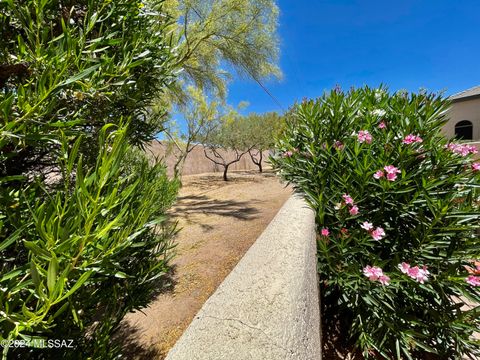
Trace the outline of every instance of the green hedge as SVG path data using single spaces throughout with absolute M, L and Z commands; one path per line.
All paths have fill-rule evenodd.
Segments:
M 73 348 L 43 349 L 3 347 L 3 358 L 52 358 L 105 359 L 114 357 L 120 352 L 111 341 L 111 336 L 126 313 L 145 306 L 154 293 L 164 288 L 172 236 L 176 228 L 166 220 L 166 212 L 175 199 L 178 188 L 177 180 L 168 180 L 163 164 L 151 165 L 139 149 L 162 129 L 167 109 L 152 106 L 175 79 L 177 57 L 171 38 L 171 21 L 163 10 L 163 0 L 92 0 L 70 1 L 44 0 L 4 0 L 0 5 L 0 340 L 24 340 L 73 339 Z
M 305 101 L 292 110 L 284 135 L 277 142 L 278 156 L 272 159 L 274 166 L 283 178 L 292 183 L 316 212 L 318 231 L 318 265 L 323 303 L 323 312 L 329 332 L 339 326 L 346 330 L 351 343 L 361 350 L 366 358 L 423 359 L 426 353 L 436 354 L 441 358 L 461 358 L 462 354 L 474 357 L 480 354 L 479 342 L 472 339 L 471 335 L 480 325 L 478 305 L 469 310 L 460 309 L 466 299 L 480 304 L 480 277 L 473 261 L 480 259 L 480 247 L 476 231 L 479 226 L 479 197 L 480 163 L 474 161 L 471 155 L 478 151 L 472 145 L 451 143 L 440 134 L 449 103 L 439 95 L 425 93 L 411 94 L 400 92 L 391 94 L 384 88 L 376 89 L 363 88 L 346 92 L 336 90 L 316 100 Z

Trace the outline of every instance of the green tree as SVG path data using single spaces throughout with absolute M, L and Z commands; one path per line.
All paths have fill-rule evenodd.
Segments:
M 166 131 L 166 135 L 173 144 L 175 148 L 172 153 L 176 156 L 176 162 L 174 166 L 174 177 L 181 175 L 184 162 L 191 151 L 198 145 L 202 138 L 206 139 L 218 124 L 219 108 L 218 102 L 214 101 L 209 101 L 203 92 L 192 86 L 188 86 L 187 91 L 190 99 L 187 104 L 182 104 L 180 108 L 184 118 L 187 127 L 186 131 L 178 134 L 170 128 Z
M 184 83 L 188 85 L 192 84 L 205 91 L 211 90 L 223 100 L 227 94 L 227 82 L 235 75 L 244 76 L 259 81 L 273 77 L 280 77 L 281 73 L 278 66 L 279 44 L 277 32 L 279 10 L 274 0 L 175 0 L 168 3 L 172 16 L 177 19 L 176 33 L 178 38 L 178 56 L 177 65 L 182 67 L 183 71 L 180 76 Z M 178 83 L 177 93 L 183 98 L 182 83 Z
M 277 33 L 278 9 L 274 0 L 173 0 L 168 2 L 168 7 L 173 18 L 178 20 L 172 31 L 176 34 L 178 57 L 176 65 L 184 69 L 179 76 L 181 80 L 171 87 L 169 100 L 176 105 L 172 108 L 183 116 L 187 123 L 186 132 L 166 131 L 167 135 L 179 154 L 174 173 L 178 174 L 186 158 L 194 145 L 195 140 L 200 132 L 209 131 L 212 122 L 206 119 L 211 118 L 210 110 L 206 106 L 216 106 L 225 100 L 229 81 L 236 75 L 253 79 L 258 82 L 274 77 L 278 78 L 282 75 L 278 66 L 279 43 Z M 208 97 L 213 99 L 209 105 L 205 105 Z
M 236 111 L 232 110 L 227 114 L 221 117 L 218 124 L 212 132 L 207 137 L 202 140 L 205 155 L 209 160 L 223 168 L 223 180 L 228 181 L 227 173 L 230 166 L 235 163 L 241 160 L 242 157 L 254 147 L 249 138 L 245 135 L 249 133 L 249 124 L 245 117 L 240 116 Z
M 269 112 L 271 113 L 259 114 L 252 113 L 248 115 L 246 120 L 248 124 L 247 133 L 244 135 L 252 142 L 253 148 L 249 152 L 252 162 L 259 168 L 259 172 L 263 173 L 263 153 L 267 150 L 273 149 L 276 137 L 278 136 L 284 125 L 284 118 L 279 115 L 275 112 Z

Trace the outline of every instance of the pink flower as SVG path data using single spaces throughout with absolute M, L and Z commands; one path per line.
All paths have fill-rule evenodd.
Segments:
M 373 138 L 372 137 L 370 133 L 366 130 L 360 130 L 357 136 L 359 142 L 361 143 L 365 142 L 369 144 L 371 143 Z
M 480 162 L 476 162 L 471 165 L 473 166 L 471 166 L 473 171 L 475 172 L 480 171 Z
M 371 280 L 377 280 L 379 277 L 384 275 L 382 269 L 378 267 L 374 266 L 367 265 L 363 270 L 363 274 L 366 276 Z
M 374 266 L 367 265 L 363 270 L 363 274 L 370 280 L 373 281 L 377 281 L 377 280 L 383 285 L 389 285 L 390 279 L 387 275 L 384 274 L 382 269 L 378 267 Z
M 410 144 L 414 142 L 415 142 L 415 135 L 410 135 L 412 134 L 408 135 L 404 138 L 403 143 L 406 144 Z
M 387 173 L 388 174 L 402 173 L 401 172 L 399 169 L 392 165 L 387 165 L 389 166 L 385 166 L 384 169 Z
M 397 175 L 395 174 L 390 173 L 388 174 L 387 175 L 387 180 L 390 181 L 395 181 L 397 179 Z
M 410 267 L 410 268 L 407 273 L 410 277 L 414 278 L 418 275 L 420 268 L 417 266 L 413 266 L 415 267 Z
M 321 231 L 321 235 L 326 237 L 329 236 L 330 233 L 328 229 L 326 228 L 322 228 Z
M 469 275 L 465 280 L 467 283 L 473 286 L 480 286 L 480 276 Z
M 428 275 L 431 273 L 428 271 L 426 265 L 421 268 L 417 266 L 411 267 L 408 263 L 402 262 L 402 263 L 398 265 L 398 267 L 402 273 L 406 274 L 411 278 L 422 284 L 426 281 L 428 280 Z
M 397 177 L 396 173 L 401 173 L 401 171 L 399 169 L 392 165 L 387 165 L 389 166 L 385 166 L 384 169 L 387 173 L 387 180 L 390 181 L 395 181 Z
M 359 213 L 359 209 L 358 206 L 354 205 L 355 206 L 352 206 L 349 210 L 350 215 L 354 216 L 358 214 Z
M 348 204 L 353 205 L 354 203 L 353 199 L 350 195 L 346 194 L 343 194 L 342 197 L 344 200 L 346 204 Z
M 422 284 L 426 281 L 428 280 L 429 271 L 427 270 L 425 266 L 421 269 L 419 268 L 417 272 L 416 273 L 415 279 L 420 283 Z
M 474 154 L 478 153 L 478 149 L 475 146 L 467 144 L 461 144 L 450 143 L 444 147 L 448 149 L 451 151 L 456 154 L 458 154 L 464 157 L 469 155 L 470 154 Z
M 389 285 L 390 283 L 390 277 L 389 277 L 386 275 L 381 275 L 378 279 L 379 282 L 383 285 Z
M 473 154 L 477 154 L 478 152 L 478 150 L 476 146 L 472 145 L 465 145 L 470 153 Z
M 401 271 L 402 273 L 407 274 L 408 274 L 409 268 L 410 270 L 410 265 L 408 263 L 404 262 L 402 262 L 402 263 L 398 265 L 398 267 Z
M 285 152 L 284 152 L 282 156 L 285 158 L 293 156 L 293 152 L 291 151 L 287 151 Z
M 371 235 L 373 239 L 378 241 L 382 239 L 385 235 L 385 232 L 383 228 L 379 227 L 377 227 L 373 232 L 372 230 Z
M 404 138 L 403 143 L 406 144 L 419 143 L 423 142 L 423 139 L 421 137 L 411 134 L 409 134 Z
M 386 123 L 383 121 L 381 121 L 378 126 L 378 128 L 383 129 L 387 128 L 386 127 Z
M 368 231 L 372 230 L 373 228 L 373 224 L 366 221 L 360 225 L 360 227 Z
M 375 179 L 379 179 L 383 177 L 384 176 L 384 172 L 382 170 L 378 170 L 373 176 Z

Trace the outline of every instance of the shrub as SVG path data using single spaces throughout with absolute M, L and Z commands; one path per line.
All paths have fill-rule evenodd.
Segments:
M 43 169 L 49 165 L 56 165 L 51 155 L 58 147 L 57 141 L 60 129 L 69 136 L 83 136 L 87 138 L 81 149 L 85 162 L 91 165 L 96 162 L 98 132 L 107 123 L 118 123 L 127 118 L 131 119 L 127 138 L 130 143 L 140 145 L 154 138 L 163 127 L 165 109 L 158 109 L 158 114 L 153 114 L 150 108 L 153 102 L 161 97 L 166 88 L 174 79 L 176 57 L 171 46 L 170 33 L 171 20 L 163 13 L 164 0 L 120 0 L 116 1 L 104 0 L 59 1 L 55 0 L 5 0 L 0 3 L 0 115 L 1 121 L 0 156 L 0 173 L 10 176 Z
M 135 146 L 140 147 L 162 130 L 165 111 L 160 105 L 154 114 L 151 107 L 175 78 L 175 64 L 178 60 L 170 40 L 171 21 L 163 10 L 164 0 L 83 0 L 79 1 L 33 0 L 4 0 L 0 4 L 0 339 L 74 339 L 75 349 L 3 349 L 3 357 L 36 358 L 111 358 L 118 352 L 110 343 L 110 336 L 126 312 L 143 307 L 154 292 L 162 289 L 173 227 L 166 222 L 166 211 L 176 196 L 178 182 L 168 180 L 163 165 L 151 165 Z
M 426 93 L 412 94 L 400 92 L 390 95 L 385 88 L 376 89 L 362 88 L 346 93 L 336 90 L 314 101 L 305 101 L 294 108 L 285 131 L 276 144 L 281 155 L 271 159 L 277 171 L 300 192 L 315 211 L 318 230 L 318 265 L 324 316 L 331 319 L 333 310 L 339 314 L 327 326 L 333 327 L 345 325 L 352 343 L 362 351 L 365 358 L 418 359 L 430 352 L 443 359 L 480 356 L 479 342 L 472 340 L 471 334 L 480 327 L 479 305 L 463 308 L 467 300 L 480 304 L 480 269 L 471 262 L 480 257 L 480 248 L 475 232 L 479 225 L 479 202 L 478 193 L 480 164 L 471 159 L 475 148 L 467 144 L 456 144 L 445 139 L 440 133 L 449 103 L 440 96 Z
M 108 136 L 106 127 L 100 135 L 101 152 L 95 167 L 84 174 L 82 167 L 82 156 L 78 157 L 81 137 L 70 152 L 66 150 L 67 139 L 63 144 L 66 151 L 60 162 L 62 172 L 67 180 L 54 190 L 48 190 L 44 184 L 36 184 L 46 197 L 32 198 L 30 189 L 20 190 L 17 199 L 27 205 L 20 228 L 0 243 L 2 259 L 0 306 L 3 315 L 0 321 L 3 337 L 10 339 L 74 339 L 75 351 L 68 348 L 51 350 L 51 358 L 83 358 L 87 355 L 97 358 L 111 358 L 115 352 L 110 343 L 110 336 L 126 313 L 145 306 L 154 292 L 163 289 L 158 280 L 167 272 L 168 250 L 171 246 L 170 240 L 174 228 L 165 222 L 165 212 L 175 199 L 178 183 L 167 179 L 164 165 L 150 165 L 144 155 L 134 154 L 125 140 L 127 128 L 111 131 Z M 47 357 L 46 349 L 12 351 L 23 355 Z

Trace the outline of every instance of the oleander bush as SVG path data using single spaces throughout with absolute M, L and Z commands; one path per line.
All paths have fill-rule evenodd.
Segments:
M 78 139 L 70 151 L 66 139 L 61 143 L 65 152 L 59 163 L 65 180 L 52 191 L 40 182 L 18 192 L 18 201 L 26 205 L 19 229 L 0 243 L 3 258 L 0 302 L 3 317 L 0 321 L 3 337 L 10 339 L 73 339 L 74 348 L 49 349 L 51 358 L 111 358 L 116 350 L 109 338 L 127 312 L 146 306 L 152 295 L 162 287 L 158 280 L 168 272 L 169 251 L 174 227 L 166 222 L 165 211 L 174 202 L 179 182 L 169 180 L 163 164 L 150 165 L 146 156 L 133 152 L 126 140 L 127 129 L 123 127 L 107 133 L 107 125 L 100 135 L 100 153 L 96 166 L 84 172 L 82 158 L 78 153 L 83 138 Z M 10 349 L 21 357 L 48 357 L 46 349 Z M 36 198 L 30 197 L 35 186 Z
M 477 150 L 474 146 L 447 140 L 441 133 L 449 103 L 442 96 L 423 92 L 417 94 L 402 92 L 391 94 L 386 88 L 372 89 L 366 87 L 343 92 L 337 89 L 316 100 L 303 101 L 290 112 L 286 129 L 277 142 L 278 155 L 270 160 L 282 178 L 293 184 L 315 211 L 318 231 L 318 270 L 320 278 L 323 314 L 328 332 L 345 332 L 348 336 L 345 346 L 351 345 L 366 358 L 405 359 L 459 359 L 465 356 L 475 359 L 480 355 L 480 342 L 471 337 L 480 327 L 479 306 L 465 303 L 480 304 L 480 267 L 476 260 L 480 258 L 480 245 L 478 240 L 480 163 L 474 160 Z
M 152 104 L 162 98 L 165 90 L 175 80 L 177 56 L 171 43 L 171 19 L 163 12 L 164 0 L 17 0 L 0 1 L 0 340 L 26 340 L 73 339 L 73 348 L 45 349 L 3 347 L 3 358 L 76 359 L 106 359 L 115 357 L 120 351 L 110 339 L 126 312 L 145 306 L 153 294 L 165 288 L 171 238 L 176 228 L 167 219 L 166 212 L 176 198 L 178 181 L 168 179 L 164 165 L 150 163 L 139 149 L 162 129 L 167 109 Z

